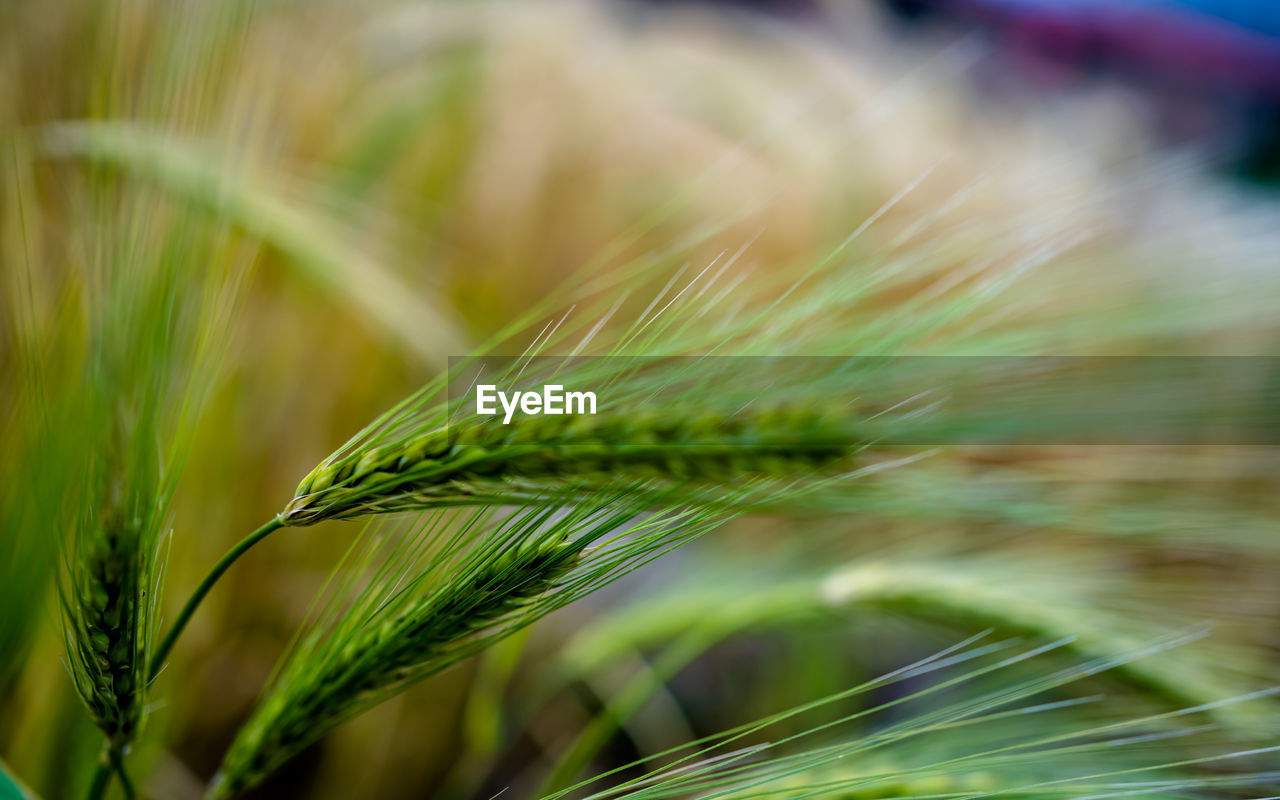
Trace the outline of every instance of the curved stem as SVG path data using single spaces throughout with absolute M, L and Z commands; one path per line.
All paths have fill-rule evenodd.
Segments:
M 113 774 L 113 766 L 108 755 L 110 751 L 109 745 L 105 745 L 92 778 L 86 796 L 86 800 L 102 800 L 105 796 Z
M 154 680 L 162 667 L 167 656 L 203 599 L 222 574 L 242 555 L 255 544 L 274 531 L 285 525 L 277 516 L 247 536 L 228 551 L 214 566 L 191 595 L 163 639 L 154 651 L 149 670 L 149 679 Z

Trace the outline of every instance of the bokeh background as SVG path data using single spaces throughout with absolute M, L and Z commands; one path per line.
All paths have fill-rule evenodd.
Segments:
M 799 273 L 871 216 L 863 252 L 905 253 L 945 232 L 937 272 L 960 275 L 990 255 L 990 242 L 1027 249 L 1066 231 L 1075 237 L 1044 279 L 1053 315 L 1116 309 L 1154 293 L 1218 304 L 1211 324 L 1168 347 L 1230 353 L 1274 353 L 1273 278 L 1279 276 L 1280 14 L 1270 2 L 925 0 L 890 2 L 366 2 L 50 0 L 0 4 L 0 115 L 5 315 L 0 351 L 5 441 L 18 440 L 17 351 L 68 296 L 92 297 L 83 243 L 117 234 L 82 212 L 91 183 L 108 174 L 141 209 L 193 208 L 218 220 L 227 239 L 194 273 L 234 265 L 242 283 L 223 333 L 225 356 L 176 499 L 166 601 L 169 611 L 229 545 L 275 512 L 313 465 L 377 414 L 576 275 L 608 272 L 642 261 L 701 264 L 745 246 L 740 275 Z M 1212 635 L 1188 647 L 1183 702 L 1274 682 L 1280 603 L 1276 454 L 1267 448 L 1055 448 L 949 453 L 897 481 L 872 486 L 854 514 L 742 520 L 349 723 L 262 788 L 259 797 L 378 798 L 529 796 L 568 753 L 597 772 L 854 683 L 991 626 L 1016 634 L 1112 637 L 1212 623 Z M 353 526 L 334 523 L 271 538 L 226 575 L 172 656 L 140 757 L 153 797 L 198 797 L 310 601 L 349 540 Z M 78 796 L 98 743 L 63 669 L 54 587 L 57 535 L 18 522 L 4 517 L 0 754 L 46 798 Z M 40 458 L 13 446 L 0 455 L 10 510 Z M 690 639 L 700 615 L 738 600 L 743 608 Z M 1135 336 L 1103 329 L 1091 340 L 1131 353 Z M 604 712 L 610 703 L 632 704 L 618 731 Z

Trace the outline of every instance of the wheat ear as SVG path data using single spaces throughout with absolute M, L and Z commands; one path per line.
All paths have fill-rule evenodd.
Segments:
M 66 604 L 69 626 L 67 647 L 73 681 L 93 720 L 115 749 L 123 749 L 135 738 L 142 716 L 141 696 L 146 680 L 140 655 L 145 648 L 148 598 L 140 579 L 148 572 L 137 526 L 112 518 L 92 535 L 84 537 L 86 542 L 74 555 L 73 576 Z
M 420 679 L 448 665 L 447 653 L 518 613 L 555 587 L 578 562 L 581 546 L 556 538 L 546 541 L 524 543 L 478 563 L 474 569 L 458 573 L 435 590 L 380 621 L 372 620 L 328 658 L 293 675 L 257 710 L 234 743 L 213 786 L 213 796 L 227 797 L 253 785 L 308 745 L 377 698 L 401 684 Z
M 632 505 L 643 504 L 655 488 L 747 485 L 753 476 L 791 478 L 848 461 L 861 446 L 849 423 L 803 407 L 790 406 L 723 416 L 703 413 L 660 417 L 651 413 L 592 418 L 525 417 L 508 426 L 479 424 L 443 426 L 371 442 L 333 455 L 306 477 L 282 512 L 242 540 L 219 561 L 190 596 L 153 654 L 149 675 L 154 678 L 200 603 L 223 573 L 252 546 L 281 527 L 311 525 L 324 520 L 461 505 L 509 505 L 535 498 L 542 502 L 565 502 L 590 496 L 606 483 L 614 487 L 634 485 Z
M 118 777 L 127 798 L 133 798 L 133 788 L 124 764 L 124 756 L 138 736 L 145 717 L 145 694 L 149 679 L 146 666 L 153 625 L 155 596 L 158 592 L 161 539 L 145 501 L 130 508 L 111 507 L 99 516 L 86 512 L 76 528 L 61 589 L 68 670 L 76 690 L 95 725 L 102 731 L 106 740 L 87 795 L 93 800 L 104 795 L 112 776 Z
M 187 601 L 153 655 L 149 675 L 154 678 L 193 614 L 216 581 L 244 552 L 281 527 L 311 525 L 324 520 L 461 505 L 514 504 L 530 497 L 563 501 L 599 490 L 598 478 L 605 475 L 615 487 L 633 481 L 639 494 L 647 486 L 741 484 L 754 476 L 791 477 L 848 461 L 861 446 L 848 423 L 808 409 L 791 406 L 724 417 L 705 414 L 662 417 L 651 414 L 598 418 L 524 417 L 508 426 L 456 424 L 336 453 L 307 476 L 283 511 L 234 546 L 206 576 Z
M 599 417 L 522 417 L 509 424 L 456 424 L 362 448 L 327 460 L 301 482 L 293 499 L 279 517 L 285 525 L 306 525 L 330 518 L 346 518 L 375 513 L 423 509 L 468 501 L 482 502 L 492 491 L 518 482 L 609 475 L 616 481 L 731 482 L 755 475 L 783 475 L 831 464 L 851 456 L 859 444 L 848 424 L 807 408 L 788 407 L 723 416 L 705 413 L 662 416 L 652 413 Z

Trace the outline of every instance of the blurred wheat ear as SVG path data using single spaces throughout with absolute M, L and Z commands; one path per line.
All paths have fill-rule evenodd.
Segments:
M 1242 705 L 1258 700 L 1260 695 L 1242 695 L 1170 712 L 1132 716 L 1099 703 L 1101 697 L 1058 700 L 1060 690 L 1126 663 L 1156 657 L 1186 641 L 1178 637 L 1155 640 L 1113 657 L 1087 660 L 1061 669 L 1047 669 L 1043 662 L 1066 642 L 1029 646 L 979 635 L 883 676 L 774 715 L 658 753 L 650 759 L 664 765 L 625 780 L 620 773 L 637 762 L 545 795 L 542 800 L 565 798 L 656 800 L 663 798 L 859 798 L 1064 798 L 1142 796 L 1163 797 L 1256 797 L 1274 787 L 1274 772 L 1222 771 L 1222 765 L 1264 757 L 1275 748 L 1239 749 L 1239 742 L 1194 723 L 1195 716 L 1217 705 Z M 589 793 L 590 786 L 606 781 L 613 784 Z M 965 687 L 955 700 L 950 692 Z
M 302 277 L 330 291 L 337 301 L 354 305 L 365 319 L 378 326 L 417 357 L 427 362 L 465 349 L 465 338 L 447 312 L 411 287 L 363 246 L 353 246 L 338 224 L 312 202 L 300 202 L 293 194 L 318 193 L 321 187 L 309 186 L 296 193 L 286 192 L 281 181 L 261 167 L 230 163 L 195 142 L 126 121 L 79 121 L 54 124 L 41 129 L 40 143 L 46 155 L 56 158 L 80 158 L 117 171 L 129 179 L 147 181 L 212 216 L 223 219 L 285 256 Z

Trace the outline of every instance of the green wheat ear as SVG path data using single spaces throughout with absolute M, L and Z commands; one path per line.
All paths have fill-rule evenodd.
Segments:
M 65 603 L 68 623 L 67 649 L 72 679 L 95 724 L 101 729 L 114 749 L 122 750 L 135 739 L 141 723 L 143 691 L 147 680 L 145 669 L 151 626 L 149 583 L 153 572 L 152 545 L 138 520 L 125 520 L 113 513 L 101 525 L 79 536 L 72 568 L 70 595 Z
M 723 522 L 723 517 L 694 504 L 686 508 L 667 507 L 660 515 L 621 502 L 622 490 L 597 494 L 580 506 L 551 507 L 440 509 L 421 515 L 408 531 L 397 531 L 389 520 L 368 528 L 374 534 L 360 540 L 353 560 L 336 566 L 332 580 L 336 588 L 325 597 L 320 612 L 279 666 L 274 681 L 227 753 L 212 791 L 221 798 L 250 788 L 334 727 L 424 678 L 434 675 L 527 625 Z
M 395 687 L 433 672 L 432 664 L 445 664 L 448 652 L 535 603 L 540 597 L 553 590 L 578 563 L 581 547 L 559 539 L 520 545 L 454 577 L 443 585 L 383 619 L 373 620 L 344 640 L 330 658 L 297 673 L 263 704 L 237 737 L 212 788 L 215 797 L 231 796 L 253 785 L 333 727 Z
M 302 481 L 280 518 L 287 525 L 306 525 L 332 518 L 348 518 L 374 513 L 421 510 L 445 504 L 480 503 L 505 489 L 527 491 L 539 481 L 608 475 L 613 481 L 731 483 L 755 476 L 785 476 L 848 462 L 860 445 L 853 425 L 832 419 L 820 409 L 791 406 L 760 410 L 748 409 L 732 416 L 676 411 L 665 418 L 653 413 L 613 414 L 607 417 L 518 417 L 509 424 L 458 424 L 363 447 L 325 462 Z

